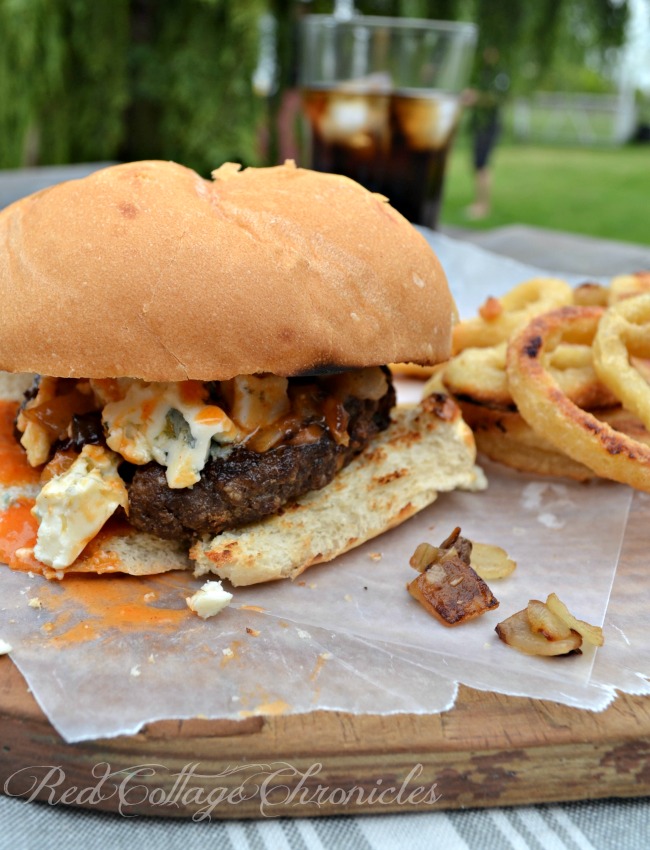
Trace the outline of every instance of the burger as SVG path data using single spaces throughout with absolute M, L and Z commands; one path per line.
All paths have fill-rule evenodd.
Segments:
M 400 522 L 432 501 L 440 489 L 481 486 L 472 437 L 452 402 L 437 396 L 408 411 L 397 408 L 388 362 L 435 363 L 448 357 L 454 307 L 441 266 L 423 237 L 382 198 L 346 178 L 297 168 L 294 164 L 256 169 L 226 163 L 207 180 L 176 163 L 149 161 L 113 166 L 29 196 L 0 212 L 0 370 L 34 375 L 15 417 L 16 448 L 40 474 L 33 500 L 34 541 L 17 552 L 17 559 L 53 578 L 78 570 L 148 573 L 190 565 L 242 584 L 295 575 L 314 562 L 327 560 Z M 10 501 L 26 496 L 14 487 Z

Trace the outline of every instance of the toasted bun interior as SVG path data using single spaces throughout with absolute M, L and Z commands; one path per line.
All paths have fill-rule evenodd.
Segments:
M 287 375 L 338 367 L 354 367 L 404 361 L 429 364 L 448 357 L 453 305 L 441 266 L 423 237 L 383 199 L 348 179 L 297 168 L 291 163 L 271 168 L 239 170 L 233 163 L 220 167 L 209 182 L 191 170 L 171 162 L 144 161 L 110 167 L 27 197 L 0 212 L 0 369 L 76 377 L 133 377 L 156 381 L 223 380 L 238 374 L 265 372 Z

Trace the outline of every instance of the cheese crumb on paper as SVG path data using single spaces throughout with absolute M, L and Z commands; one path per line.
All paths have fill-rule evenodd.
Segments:
M 200 617 L 204 619 L 214 616 L 222 611 L 231 602 L 233 595 L 224 590 L 220 581 L 208 581 L 195 593 L 190 597 L 186 597 L 187 606 Z

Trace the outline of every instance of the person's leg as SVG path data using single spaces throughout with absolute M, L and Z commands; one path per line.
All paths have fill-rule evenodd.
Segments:
M 475 194 L 475 199 L 471 206 L 466 209 L 467 218 L 478 219 L 486 217 L 490 211 L 492 182 L 492 177 L 488 162 L 490 153 L 495 143 L 498 131 L 496 127 L 488 127 L 476 133 L 474 144 Z
M 477 219 L 486 217 L 490 211 L 491 189 L 492 178 L 490 170 L 487 165 L 475 171 L 475 198 L 474 202 L 467 210 L 468 217 Z

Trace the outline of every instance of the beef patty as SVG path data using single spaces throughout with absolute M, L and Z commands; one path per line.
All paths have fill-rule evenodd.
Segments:
M 166 482 L 165 468 L 155 462 L 134 469 L 129 489 L 129 521 L 136 528 L 163 538 L 183 540 L 202 534 L 216 534 L 226 529 L 240 526 L 279 512 L 282 507 L 309 491 L 322 488 L 332 480 L 338 471 L 363 449 L 374 436 L 389 426 L 391 409 L 395 402 L 395 394 L 389 379 L 389 390 L 377 401 L 348 397 L 343 404 L 350 418 L 348 424 L 349 446 L 337 443 L 326 428 L 316 441 L 301 445 L 283 444 L 265 452 L 258 453 L 241 446 L 235 447 L 227 457 L 210 459 L 202 471 L 200 481 L 191 488 L 170 489 Z

